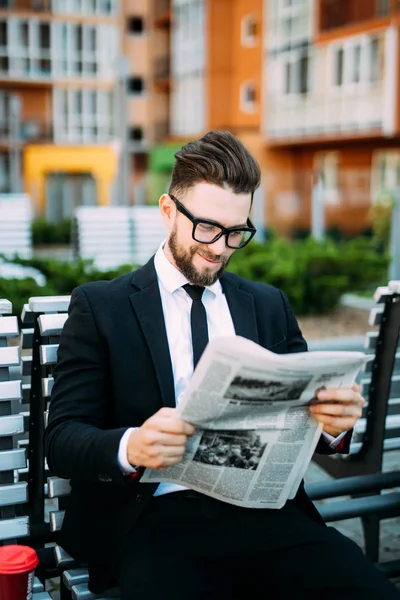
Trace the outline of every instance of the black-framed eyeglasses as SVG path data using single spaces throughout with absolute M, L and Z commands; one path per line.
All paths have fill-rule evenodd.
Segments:
M 226 228 L 214 221 L 210 220 L 196 218 L 175 196 L 169 194 L 170 198 L 174 201 L 178 211 L 188 218 L 193 223 L 192 238 L 199 243 L 206 244 L 212 244 L 225 235 L 226 241 L 226 246 L 232 249 L 240 249 L 247 245 L 256 233 L 256 229 L 248 217 L 246 227 L 238 227 Z

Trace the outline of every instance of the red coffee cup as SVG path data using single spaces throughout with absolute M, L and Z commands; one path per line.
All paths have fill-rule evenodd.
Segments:
M 35 550 L 27 546 L 19 545 L 7 545 L 0 548 L 0 600 L 32 600 L 32 594 L 34 575 L 34 571 L 39 561 Z

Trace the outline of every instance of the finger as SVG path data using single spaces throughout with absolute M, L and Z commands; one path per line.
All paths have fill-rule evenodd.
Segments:
M 187 442 L 187 436 L 182 434 L 165 433 L 165 432 L 156 431 L 152 429 L 146 429 L 143 434 L 143 439 L 146 444 L 156 446 L 185 446 Z
M 362 414 L 362 406 L 352 403 L 341 403 L 336 404 L 315 404 L 310 406 L 310 411 L 314 416 L 319 415 L 330 415 L 338 417 L 350 417 L 359 418 Z
M 194 434 L 195 430 L 194 426 L 176 417 L 168 418 L 158 417 L 153 417 L 148 421 L 148 425 L 156 429 L 161 432 L 175 434 L 181 434 L 189 436 Z
M 365 399 L 358 393 L 354 389 L 344 388 L 342 389 L 331 389 L 320 391 L 317 395 L 318 400 L 328 401 L 344 401 L 351 402 L 359 404 L 364 405 Z
M 351 389 L 357 393 L 359 393 L 361 389 L 361 386 L 355 382 L 354 382 Z
M 350 430 L 354 427 L 356 419 L 352 418 L 338 418 L 334 416 L 328 415 L 316 415 L 315 418 L 318 422 L 322 423 L 324 426 L 328 426 L 332 429 L 334 429 L 340 432 Z

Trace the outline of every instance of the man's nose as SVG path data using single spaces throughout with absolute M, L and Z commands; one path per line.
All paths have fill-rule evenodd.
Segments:
M 220 238 L 213 243 L 208 245 L 209 250 L 214 253 L 214 254 L 219 256 L 225 252 L 227 247 L 226 244 L 226 236 L 222 235 Z

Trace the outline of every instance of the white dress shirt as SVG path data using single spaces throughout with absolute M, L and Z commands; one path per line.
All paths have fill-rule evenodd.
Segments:
M 189 282 L 184 276 L 167 258 L 163 250 L 164 241 L 156 253 L 154 261 L 160 292 L 163 312 L 166 328 L 173 373 L 176 404 L 187 387 L 193 374 L 193 356 L 190 317 L 192 300 L 182 287 Z M 223 336 L 235 335 L 234 326 L 225 295 L 218 279 L 214 284 L 205 288 L 202 298 L 207 314 L 209 340 Z M 134 428 L 129 428 L 121 438 L 118 455 L 119 466 L 124 473 L 132 473 L 136 470 L 129 462 L 127 458 L 127 449 L 129 436 Z M 166 484 L 162 483 L 158 487 L 154 495 L 158 496 L 170 492 L 187 489 L 177 484 Z M 345 432 L 336 438 L 324 433 L 330 445 L 334 448 L 345 434 Z

